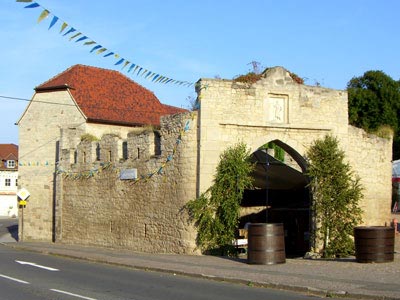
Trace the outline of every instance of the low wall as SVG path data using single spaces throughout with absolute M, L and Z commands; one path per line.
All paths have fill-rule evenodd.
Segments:
M 196 253 L 195 244 L 196 232 L 188 221 L 188 216 L 184 207 L 187 202 L 195 197 L 196 187 L 196 147 L 197 135 L 195 114 L 185 113 L 162 118 L 161 129 L 155 132 L 149 128 L 130 133 L 127 140 L 122 140 L 118 137 L 109 135 L 103 137 L 100 141 L 82 142 L 74 152 L 70 149 L 62 149 L 62 158 L 58 174 L 59 188 L 56 207 L 57 231 L 56 241 L 72 244 L 94 245 L 108 247 L 118 247 L 138 251 L 164 253 Z M 122 172 L 134 169 L 137 173 L 137 179 L 124 180 L 120 178 Z M 66 146 L 69 141 L 63 141 Z

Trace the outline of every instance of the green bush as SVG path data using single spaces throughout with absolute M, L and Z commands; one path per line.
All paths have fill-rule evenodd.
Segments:
M 354 227 L 358 225 L 361 221 L 361 216 L 362 212 L 358 204 L 362 198 L 362 188 L 359 181 L 359 177 L 354 174 L 349 164 L 345 162 L 345 152 L 339 149 L 338 140 L 331 136 L 325 136 L 324 139 L 316 140 L 312 145 L 307 153 L 307 157 L 309 161 L 309 166 L 307 174 L 310 178 L 310 185 L 313 197 L 312 210 L 314 215 L 315 229 L 313 233 L 314 244 L 319 241 L 322 242 L 322 255 L 325 258 L 344 257 L 354 253 L 354 245 L 352 237 Z
M 198 197 L 187 204 L 187 209 L 198 230 L 197 240 L 197 244 L 202 251 L 215 254 L 226 255 L 232 254 L 232 242 L 235 237 L 235 233 L 238 228 L 240 204 L 244 190 L 252 187 L 253 178 L 250 173 L 254 170 L 254 166 L 249 159 L 249 153 L 244 143 L 240 143 L 225 150 L 220 156 L 220 161 L 218 165 L 212 186 Z

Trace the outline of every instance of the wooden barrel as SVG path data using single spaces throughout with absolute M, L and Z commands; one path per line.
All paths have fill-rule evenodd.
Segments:
M 362 263 L 373 263 L 390 262 L 394 260 L 394 228 L 390 227 L 380 226 L 361 226 L 354 228 L 354 237 L 356 257 L 356 261 Z
M 250 223 L 248 230 L 248 264 L 276 264 L 285 263 L 285 253 L 284 230 L 282 223 Z

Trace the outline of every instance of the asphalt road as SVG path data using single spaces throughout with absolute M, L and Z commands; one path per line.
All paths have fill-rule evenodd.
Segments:
M 187 277 L 164 273 L 151 272 L 76 260 L 15 250 L 0 244 L 0 299 L 12 300 L 17 299 L 110 299 L 131 299 L 140 300 L 171 299 L 175 300 L 184 299 L 213 299 L 230 300 L 239 299 L 243 300 L 260 299 L 283 299 L 287 300 L 296 299 L 315 299 L 315 297 L 287 292 L 234 284 Z
M 17 240 L 18 238 L 18 219 L 14 218 L 10 218 L 0 217 L 0 239 L 5 236 L 10 241 Z

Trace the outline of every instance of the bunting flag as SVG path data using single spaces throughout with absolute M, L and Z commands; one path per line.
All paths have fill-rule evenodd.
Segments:
M 132 179 L 132 182 L 135 184 L 139 182 L 146 182 L 156 175 L 164 175 L 164 171 L 168 164 L 172 162 L 177 151 L 178 146 L 182 143 L 183 136 L 189 131 L 191 122 L 194 120 L 194 113 L 191 114 L 191 119 L 187 120 L 185 124 L 181 130 L 179 130 L 179 134 L 177 138 L 174 146 L 170 154 L 168 155 L 163 163 L 152 171 L 145 175 L 142 175 L 136 179 Z M 88 179 L 94 176 L 100 174 L 104 170 L 108 169 L 113 171 L 118 174 L 121 170 L 116 167 L 110 162 L 100 163 L 100 167 L 95 164 L 92 169 L 80 172 L 76 172 L 69 170 L 65 170 L 57 165 L 57 169 L 56 173 L 65 176 L 63 177 L 75 180 L 84 179 Z
M 105 52 L 105 55 L 101 57 L 106 58 L 111 57 L 117 60 L 114 65 L 121 65 L 122 70 L 129 66 L 127 73 L 129 73 L 133 70 L 131 74 L 143 77 L 152 82 L 162 84 L 175 84 L 179 86 L 191 87 L 195 84 L 192 82 L 178 80 L 159 74 L 132 62 L 128 59 L 124 58 L 98 43 L 69 24 L 57 16 L 37 2 L 32 0 L 16 0 L 16 2 L 29 3 L 25 8 L 39 8 L 42 10 L 37 21 L 39 23 L 51 16 L 52 18 L 49 25 L 48 30 L 52 29 L 57 23 L 61 23 L 59 32 L 62 36 L 69 37 L 69 41 L 74 41 L 84 46 L 94 45 L 90 51 L 90 53 L 94 53 L 98 55 Z M 67 32 L 63 32 L 68 28 Z

